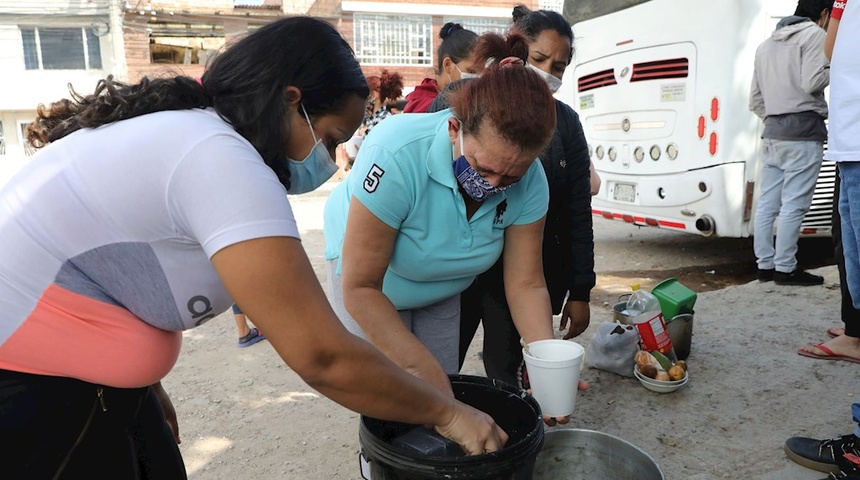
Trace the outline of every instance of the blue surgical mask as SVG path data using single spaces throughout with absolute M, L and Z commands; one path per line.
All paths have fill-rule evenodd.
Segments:
M 303 161 L 298 161 L 288 158 L 288 167 L 290 174 L 290 188 L 286 189 L 289 194 L 300 194 L 309 192 L 314 190 L 323 184 L 337 172 L 338 166 L 332 159 L 330 154 L 321 139 L 317 139 L 308 115 L 302 103 L 300 104 L 303 113 L 316 143 L 310 152 Z
M 562 85 L 562 80 L 547 72 L 529 63 L 528 62 L 527 66 L 534 71 L 539 74 L 542 79 L 544 79 L 552 93 L 556 93 Z
M 458 182 L 468 196 L 478 202 L 482 202 L 514 185 L 513 184 L 502 187 L 495 187 L 480 175 L 468 162 L 464 154 L 463 137 L 463 128 L 461 123 L 459 132 L 460 156 L 454 160 L 453 165 L 454 174 Z

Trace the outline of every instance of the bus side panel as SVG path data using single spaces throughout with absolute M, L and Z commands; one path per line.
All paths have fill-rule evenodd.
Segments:
M 595 167 L 605 182 L 599 197 L 594 198 L 595 214 L 608 217 L 656 218 L 659 227 L 684 225 L 680 230 L 703 234 L 714 234 L 714 229 L 703 230 L 700 226 L 715 223 L 716 235 L 738 237 L 751 235 L 756 179 L 760 168 L 761 122 L 748 108 L 755 49 L 773 30 L 779 18 L 794 12 L 794 0 L 722 0 L 718 2 L 690 2 L 686 0 L 654 0 L 634 7 L 576 24 L 576 67 L 568 70 L 558 97 L 579 111 Z

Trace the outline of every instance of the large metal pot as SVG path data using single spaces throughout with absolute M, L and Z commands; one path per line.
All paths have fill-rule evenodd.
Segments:
M 533 480 L 591 479 L 634 480 L 665 480 L 663 473 L 652 457 L 634 445 L 620 438 L 597 431 L 582 429 L 561 429 L 546 431 L 544 446 L 537 458 Z

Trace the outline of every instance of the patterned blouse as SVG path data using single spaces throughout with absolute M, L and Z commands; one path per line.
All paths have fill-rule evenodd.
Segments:
M 364 123 L 366 128 L 364 133 L 365 137 L 371 130 L 375 126 L 381 122 L 381 121 L 390 116 L 393 115 L 384 105 L 371 115 L 365 117 Z

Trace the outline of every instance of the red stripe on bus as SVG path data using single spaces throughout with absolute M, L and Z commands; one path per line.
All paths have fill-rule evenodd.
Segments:
M 595 209 L 591 209 L 593 215 L 601 216 L 608 219 L 621 219 L 629 223 L 639 223 L 652 226 L 657 226 L 652 224 L 655 220 L 650 218 L 628 215 Z M 679 229 L 686 230 L 686 225 L 682 223 L 665 220 L 656 220 L 656 223 L 660 226 Z
M 662 220 L 658 220 L 658 223 L 662 226 L 673 228 L 681 229 L 685 230 L 686 229 L 686 225 L 682 223 Z

